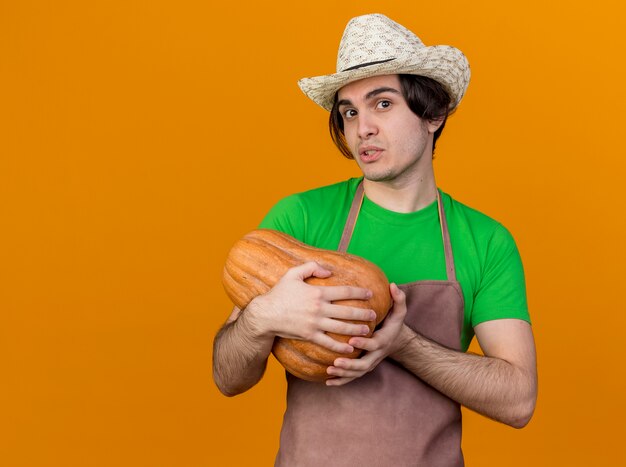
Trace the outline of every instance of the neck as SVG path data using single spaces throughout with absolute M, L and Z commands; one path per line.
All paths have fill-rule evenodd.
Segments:
M 408 213 L 417 211 L 429 205 L 435 201 L 437 189 L 433 171 L 432 170 L 428 173 L 424 174 L 415 174 L 415 176 L 401 181 L 397 180 L 380 182 L 364 179 L 364 191 L 369 200 L 386 209 L 391 211 L 403 213 Z

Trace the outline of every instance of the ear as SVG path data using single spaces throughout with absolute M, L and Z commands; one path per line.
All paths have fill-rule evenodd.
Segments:
M 427 124 L 428 131 L 430 134 L 434 134 L 443 124 L 445 122 L 446 116 L 442 116 L 442 117 L 430 120 L 427 120 L 426 124 Z

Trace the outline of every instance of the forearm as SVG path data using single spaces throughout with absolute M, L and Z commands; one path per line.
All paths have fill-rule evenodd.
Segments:
M 264 373 L 273 342 L 273 338 L 261 335 L 248 318 L 248 314 L 243 310 L 236 319 L 225 324 L 215 337 L 213 353 L 213 377 L 216 384 L 222 393 L 228 396 L 233 396 L 244 392 L 252 387 L 260 380 Z
M 424 381 L 452 399 L 469 408 L 488 417 L 517 428 L 525 426 L 529 421 L 534 409 L 536 397 L 536 376 L 533 371 L 522 368 L 503 359 L 460 352 L 446 348 L 416 333 L 405 325 L 400 336 L 406 343 L 390 357 L 397 361 Z

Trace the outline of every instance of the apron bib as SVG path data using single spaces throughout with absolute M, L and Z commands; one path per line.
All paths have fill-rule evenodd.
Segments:
M 463 467 L 464 463 L 461 448 L 461 413 L 459 404 L 442 394 L 390 359 L 385 359 L 371 372 L 343 386 L 329 388 L 323 384 L 304 381 L 288 373 L 287 405 L 280 437 L 280 446 L 275 466 L 343 466 L 348 467 L 381 466 Z M 456 279 L 454 262 L 443 204 L 437 190 L 437 199 L 446 261 L 447 281 L 417 281 L 399 286 L 407 295 L 407 312 L 405 324 L 422 335 L 449 348 L 460 350 L 460 339 L 464 308 L 464 301 L 460 286 Z M 364 195 L 362 181 L 356 191 L 338 250 L 345 251 L 348 247 Z

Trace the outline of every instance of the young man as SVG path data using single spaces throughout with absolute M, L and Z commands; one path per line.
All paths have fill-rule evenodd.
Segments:
M 449 46 L 425 47 L 413 33 L 382 15 L 367 15 L 350 20 L 339 47 L 337 74 L 301 80 L 300 86 L 309 97 L 330 112 L 331 134 L 343 155 L 355 159 L 364 177 L 288 197 L 272 209 L 260 226 L 280 230 L 319 248 L 346 250 L 377 263 L 389 277 L 394 306 L 381 327 L 367 339 L 367 326 L 344 323 L 338 319 L 373 320 L 374 314 L 369 310 L 333 305 L 335 300 L 368 298 L 369 291 L 354 287 L 312 287 L 303 281 L 310 276 L 325 277 L 330 273 L 314 262 L 291 268 L 270 292 L 253 300 L 244 311 L 235 309 L 215 340 L 214 378 L 222 392 L 231 396 L 249 389 L 261 379 L 275 336 L 310 340 L 340 353 L 359 348 L 367 352 L 356 360 L 338 358 L 327 371 L 332 377 L 325 385 L 303 381 L 288 374 L 288 401 L 276 465 L 386 465 L 462 466 L 460 403 L 488 417 L 515 427 L 523 427 L 533 414 L 536 397 L 536 371 L 534 343 L 527 310 L 523 270 L 512 236 L 496 221 L 456 201 L 436 188 L 432 159 L 434 147 L 449 113 L 459 104 L 469 81 L 469 68 L 463 53 Z M 485 356 L 464 353 L 475 333 Z M 354 336 L 344 345 L 327 336 L 326 331 Z

